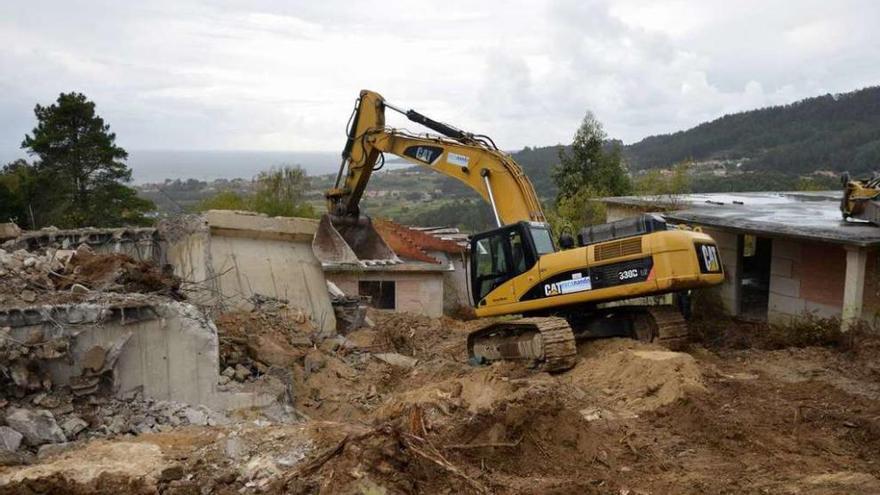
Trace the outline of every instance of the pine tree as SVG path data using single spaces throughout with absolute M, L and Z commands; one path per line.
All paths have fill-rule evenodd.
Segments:
M 67 227 L 98 226 L 116 226 L 124 224 L 141 224 L 148 221 L 143 214 L 153 208 L 152 203 L 137 197 L 134 190 L 124 185 L 131 181 L 131 171 L 124 161 L 129 154 L 115 143 L 116 135 L 95 111 L 95 104 L 80 93 L 61 93 L 56 102 L 48 106 L 36 105 L 34 112 L 38 122 L 31 135 L 25 135 L 22 147 L 37 158 L 33 166 L 36 175 L 45 188 L 45 204 L 41 205 L 43 223 Z

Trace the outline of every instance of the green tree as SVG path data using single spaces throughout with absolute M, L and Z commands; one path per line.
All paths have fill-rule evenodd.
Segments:
M 634 180 L 634 191 L 636 195 L 652 197 L 654 203 L 658 209 L 676 209 L 682 203 L 682 196 L 690 192 L 691 188 L 691 161 L 687 161 L 676 164 L 667 174 L 655 169 L 644 172 Z
M 576 133 L 570 150 L 560 149 L 559 154 L 560 163 L 552 170 L 552 177 L 558 187 L 557 204 L 564 198 L 578 195 L 583 188 L 590 187 L 594 193 L 617 196 L 628 194 L 631 189 L 630 181 L 622 162 L 620 144 L 615 142 L 606 150 L 606 135 L 601 124 L 592 113 L 588 111 Z
M 25 159 L 20 159 L 5 165 L 0 174 L 0 221 L 13 221 L 24 227 L 32 229 L 37 227 L 36 215 L 47 208 L 48 203 L 41 199 L 40 190 L 40 184 L 32 166 Z
M 311 218 L 317 217 L 314 207 L 305 200 L 305 193 L 310 189 L 309 178 L 299 166 L 285 166 L 278 168 L 272 168 L 267 171 L 260 172 L 257 177 L 253 180 L 254 192 L 248 195 L 244 195 L 231 191 L 222 191 L 200 202 L 196 209 L 203 211 L 213 209 L 253 211 L 271 216 L 302 217 Z
M 795 185 L 796 191 L 819 191 L 824 189 L 822 184 L 818 181 L 811 177 L 806 176 L 798 178 L 798 179 Z
M 591 112 L 588 111 L 574 137 L 573 143 L 569 149 L 559 148 L 559 164 L 552 170 L 552 177 L 558 188 L 554 208 L 549 209 L 547 215 L 554 232 L 561 233 L 567 230 L 573 233 L 586 226 L 604 222 L 606 217 L 604 204 L 600 201 L 601 197 L 624 195 L 631 191 L 632 185 L 622 162 L 620 146 L 619 142 L 608 143 L 602 125 Z
M 590 186 L 584 186 L 575 195 L 562 197 L 555 208 L 548 209 L 547 217 L 553 232 L 560 234 L 566 231 L 574 235 L 584 227 L 604 223 L 606 219 L 606 208 L 601 199 L 605 194 L 600 193 Z
M 196 208 L 198 211 L 217 210 L 249 210 L 251 207 L 249 203 L 248 198 L 236 192 L 235 191 L 221 191 L 201 201 Z
M 153 209 L 152 202 L 137 197 L 135 191 L 124 184 L 131 182 L 131 170 L 124 162 L 128 152 L 115 144 L 116 135 L 95 111 L 95 104 L 80 93 L 61 93 L 56 102 L 49 106 L 35 105 L 37 125 L 23 140 L 22 147 L 37 158 L 32 169 L 43 189 L 41 215 L 36 217 L 38 225 L 54 224 L 61 227 L 104 226 L 148 223 L 145 213 Z
M 260 172 L 255 181 L 255 193 L 253 199 L 253 209 L 258 212 L 273 216 L 304 217 L 317 217 L 313 206 L 305 201 L 305 193 L 310 187 L 309 180 L 304 171 L 298 166 L 284 166 L 279 168 L 272 168 L 267 171 Z

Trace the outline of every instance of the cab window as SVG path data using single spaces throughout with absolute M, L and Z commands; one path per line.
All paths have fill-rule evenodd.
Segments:
M 507 252 L 504 245 L 504 236 L 493 236 L 480 239 L 475 243 L 474 274 L 474 288 L 478 301 L 484 298 L 489 292 L 508 279 L 508 265 Z
M 531 226 L 530 229 L 532 237 L 538 256 L 555 252 L 555 250 L 550 232 L 547 228 L 543 227 Z
M 536 257 L 530 244 L 524 234 L 528 232 L 520 224 L 489 233 L 481 238 L 475 239 L 472 249 L 472 284 L 475 302 L 482 300 L 486 295 L 497 287 L 514 277 L 529 270 L 535 263 Z

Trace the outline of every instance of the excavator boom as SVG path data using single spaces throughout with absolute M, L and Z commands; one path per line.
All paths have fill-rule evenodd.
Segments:
M 313 246 L 318 258 L 325 264 L 377 265 L 401 262 L 376 232 L 369 219 L 361 215 L 360 205 L 364 192 L 373 172 L 382 166 L 386 152 L 416 164 L 430 168 L 461 181 L 472 189 L 491 205 L 498 226 L 525 220 L 539 222 L 546 221 L 541 205 L 533 186 L 520 167 L 505 153 L 499 150 L 488 137 L 469 133 L 432 119 L 413 110 L 402 110 L 388 103 L 377 93 L 364 89 L 357 99 L 347 131 L 347 137 L 335 186 L 325 193 L 328 204 L 328 214 L 323 218 Z M 400 113 L 412 121 L 437 132 L 442 136 L 418 135 L 385 126 L 385 109 Z

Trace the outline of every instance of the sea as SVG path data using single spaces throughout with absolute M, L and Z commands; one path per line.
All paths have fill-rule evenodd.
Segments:
M 129 157 L 127 163 L 133 172 L 133 183 L 138 184 L 162 182 L 166 179 L 195 179 L 207 181 L 222 178 L 252 178 L 261 171 L 274 167 L 296 165 L 301 167 L 311 176 L 330 174 L 338 171 L 341 161 L 341 151 L 264 151 L 176 150 L 129 150 Z M 388 159 L 388 169 L 402 168 L 408 165 L 399 160 Z M 28 158 L 23 154 L 15 153 L 3 157 L 2 165 L 17 158 Z

